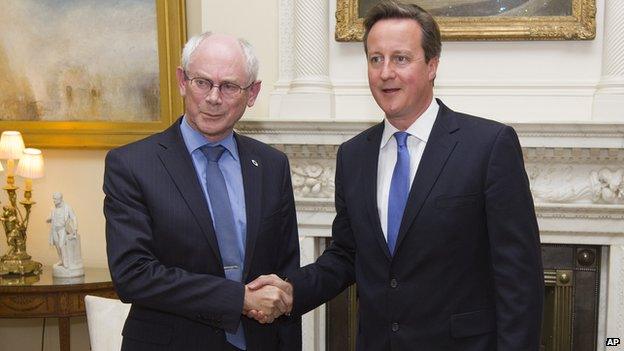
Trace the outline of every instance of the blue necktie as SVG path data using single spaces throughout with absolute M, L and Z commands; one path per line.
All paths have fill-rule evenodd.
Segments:
M 387 241 L 389 249 L 391 255 L 394 255 L 398 234 L 409 193 L 410 185 L 410 157 L 406 142 L 409 134 L 405 132 L 396 132 L 394 135 L 397 145 L 397 158 L 391 181 L 388 203 Z
M 207 190 L 211 206 L 213 218 L 213 223 L 224 267 L 225 274 L 227 279 L 241 282 L 244 258 L 244 254 L 238 244 L 239 239 L 235 227 L 234 218 L 225 180 L 218 163 L 225 149 L 222 145 L 212 146 L 204 145 L 200 149 L 207 159 L 206 178 Z M 242 323 L 239 324 L 236 334 L 226 333 L 226 338 L 228 342 L 240 349 L 246 350 L 246 343 Z

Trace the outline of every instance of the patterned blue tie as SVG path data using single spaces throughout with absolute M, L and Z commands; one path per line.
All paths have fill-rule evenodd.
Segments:
M 391 255 L 394 255 L 399 230 L 409 193 L 410 185 L 410 157 L 406 142 L 409 134 L 405 132 L 396 132 L 394 135 L 397 145 L 397 158 L 391 181 L 388 203 L 387 241 L 389 249 Z
M 213 218 L 213 223 L 224 267 L 226 278 L 230 280 L 241 282 L 243 269 L 244 255 L 238 244 L 239 239 L 236 232 L 234 218 L 225 180 L 218 163 L 225 149 L 222 145 L 212 146 L 204 145 L 200 149 L 207 159 L 206 178 L 207 189 L 211 206 Z M 226 338 L 228 342 L 240 349 L 246 350 L 246 343 L 242 323 L 239 324 L 236 334 L 226 333 Z

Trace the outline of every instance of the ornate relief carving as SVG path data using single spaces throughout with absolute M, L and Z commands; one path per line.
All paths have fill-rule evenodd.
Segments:
M 526 163 L 527 162 L 553 163 L 578 164 L 595 164 L 616 165 L 624 162 L 624 149 L 606 148 L 523 148 Z
M 286 153 L 290 159 L 293 188 L 296 198 L 322 198 L 333 199 L 334 195 L 334 189 L 335 157 L 338 146 L 332 145 L 276 145 L 276 147 Z
M 323 76 L 324 80 L 328 75 L 328 28 L 327 17 L 328 5 L 325 0 L 298 0 L 294 9 L 295 19 L 295 32 L 294 36 L 295 54 L 295 79 L 309 79 L 316 80 Z
M 527 160 L 527 171 L 531 184 L 531 189 L 536 203 L 565 204 L 604 204 L 611 205 L 624 204 L 624 168 L 613 167 L 624 162 L 624 149 L 589 149 L 553 148 L 525 148 L 524 153 Z M 338 145 L 280 145 L 274 146 L 285 152 L 290 158 L 294 192 L 297 199 L 313 198 L 326 199 L 333 199 L 334 190 L 335 157 Z
M 623 179 L 624 169 L 620 169 L 613 171 L 605 168 L 598 171 L 592 171 L 590 174 L 590 180 L 593 197 L 593 202 L 618 203 L 624 199 L 624 177 Z
M 542 203 L 536 202 L 536 214 L 538 218 L 553 219 L 570 219 L 593 220 L 624 220 L 624 206 L 620 205 L 595 205 L 591 204 L 571 206 L 568 204 L 554 204 Z M 598 226 L 591 232 L 598 234 L 603 233 L 611 233 L 613 228 L 605 228 Z M 565 231 L 572 236 L 578 228 L 572 227 Z
M 333 197 L 334 191 L 334 172 L 331 166 L 321 163 L 327 163 L 322 161 L 302 162 L 299 160 L 294 160 L 291 170 L 292 172 L 292 180 L 294 192 L 297 197 L 329 198 Z
M 297 210 L 301 212 L 324 213 L 330 213 L 335 214 L 335 209 L 333 200 L 333 196 L 330 202 L 310 202 L 298 199 L 297 202 Z M 331 225 L 331 221 L 326 224 L 327 226 Z
M 606 204 L 619 204 L 624 203 L 624 169 L 613 169 L 604 167 L 591 169 L 584 167 L 576 167 L 566 164 L 553 165 L 533 165 L 526 168 L 530 180 L 532 192 L 536 202 L 551 203 L 583 203 Z

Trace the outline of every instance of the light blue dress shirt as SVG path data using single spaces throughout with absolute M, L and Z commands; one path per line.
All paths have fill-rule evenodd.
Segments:
M 231 207 L 235 223 L 236 233 L 240 252 L 245 253 L 246 235 L 246 210 L 242 174 L 237 145 L 232 133 L 222 140 L 214 143 L 209 142 L 201 133 L 193 129 L 188 123 L 185 116 L 181 123 L 181 133 L 187 149 L 191 155 L 198 179 L 204 193 L 212 218 L 214 216 L 208 193 L 206 182 L 206 177 L 207 159 L 199 148 L 207 144 L 213 146 L 222 145 L 226 150 L 221 157 L 218 163 L 225 180 Z

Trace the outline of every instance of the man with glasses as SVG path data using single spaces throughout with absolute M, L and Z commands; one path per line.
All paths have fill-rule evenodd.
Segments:
M 288 160 L 284 154 L 264 144 L 233 132 L 234 124 L 241 118 L 247 107 L 252 107 L 260 90 L 261 82 L 257 80 L 258 61 L 247 41 L 208 32 L 190 39 L 184 47 L 181 66 L 176 71 L 179 89 L 185 101 L 185 114 L 164 132 L 113 150 L 107 155 L 104 181 L 107 248 L 110 269 L 117 293 L 123 301 L 133 303 L 123 331 L 123 350 L 301 350 L 301 319 L 281 315 L 290 311 L 291 296 L 278 288 L 270 286 L 252 291 L 244 284 L 263 274 L 274 272 L 284 276 L 299 268 L 299 253 L 294 202 Z M 261 311 L 273 324 L 261 324 L 244 316 L 250 310 Z

